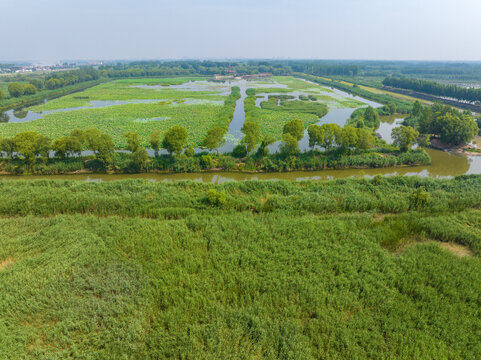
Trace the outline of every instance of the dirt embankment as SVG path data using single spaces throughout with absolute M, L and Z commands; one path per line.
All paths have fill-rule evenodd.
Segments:
M 468 144 L 458 145 L 455 146 L 450 144 L 443 143 L 440 139 L 435 137 L 431 137 L 430 142 L 430 147 L 436 149 L 464 155 L 481 156 L 481 153 L 477 152 L 471 151 L 469 150 L 472 149 L 472 146 Z M 476 136 L 473 141 L 473 142 L 481 146 L 481 136 Z

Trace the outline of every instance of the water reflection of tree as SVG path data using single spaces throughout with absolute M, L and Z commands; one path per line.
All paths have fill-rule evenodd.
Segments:
M 9 120 L 10 119 L 7 113 L 0 113 L 0 123 L 7 123 Z
M 431 176 L 456 176 L 466 174 L 470 168 L 470 161 L 467 156 L 459 155 L 439 150 L 427 149 L 427 151 L 431 158 L 431 165 L 428 169 Z
M 13 113 L 14 116 L 20 119 L 24 119 L 28 114 L 28 111 L 26 110 L 15 110 Z
M 396 121 L 394 120 L 403 119 L 404 117 L 406 117 L 399 114 L 395 114 L 391 115 L 381 116 L 379 118 L 381 122 L 381 123 L 385 123 L 392 124 Z

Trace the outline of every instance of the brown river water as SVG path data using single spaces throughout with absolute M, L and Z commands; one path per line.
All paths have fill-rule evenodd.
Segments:
M 221 183 L 229 181 L 256 180 L 292 180 L 296 181 L 307 180 L 325 180 L 354 177 L 372 177 L 376 175 L 393 176 L 399 175 L 443 178 L 447 178 L 465 174 L 481 174 L 481 156 L 463 156 L 432 149 L 426 149 L 432 160 L 432 165 L 409 167 L 366 169 L 356 169 L 309 171 L 258 173 L 223 172 L 184 173 L 166 174 L 145 173 L 141 174 L 86 174 L 64 175 L 2 176 L 3 180 L 21 180 L 44 179 L 91 181 L 110 181 L 126 179 L 143 179 L 156 182 L 160 181 L 167 182 L 187 180 L 211 183 Z

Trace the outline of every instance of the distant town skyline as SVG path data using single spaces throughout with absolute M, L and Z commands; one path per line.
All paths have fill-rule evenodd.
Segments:
M 125 0 L 84 1 L 80 2 L 53 0 L 2 0 L 0 4 L 2 43 L 0 61 L 30 61 L 42 64 L 54 64 L 65 59 L 89 60 L 182 59 L 274 59 L 328 59 L 481 61 L 481 49 L 479 45 L 481 2 L 474 0 L 408 0 L 402 1 L 370 0 L 327 0 L 323 1 L 307 0 L 292 1 L 284 0 L 245 1 L 217 0 L 178 0 L 174 2 L 161 0 L 139 0 L 134 2 Z

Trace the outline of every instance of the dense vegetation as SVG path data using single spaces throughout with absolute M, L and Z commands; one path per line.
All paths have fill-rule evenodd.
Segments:
M 380 121 L 378 111 L 369 106 L 370 107 L 364 108 L 356 109 L 351 115 L 347 122 L 347 125 L 352 126 L 358 128 L 366 128 L 374 130 L 378 129 L 380 125 Z
M 261 102 L 261 108 L 274 111 L 290 112 L 297 113 L 312 113 L 320 118 L 327 114 L 328 110 L 326 105 L 321 103 L 299 100 L 284 100 L 278 96 L 270 95 L 267 101 Z
M 244 182 L 213 185 L 188 182 L 169 184 L 134 181 L 99 183 L 40 181 L 0 182 L 0 349 L 1 359 L 157 359 L 161 358 L 300 359 L 390 358 L 395 359 L 478 359 L 481 355 L 479 339 L 481 295 L 481 266 L 479 255 L 481 240 L 481 176 L 442 180 L 395 177 L 328 182 Z M 465 245 L 468 256 L 462 259 L 440 247 L 441 241 Z
M 29 81 L 21 83 L 13 81 L 16 77 L 5 77 L 3 80 L 8 82 L 8 91 L 10 96 L 16 98 L 26 95 L 33 95 L 43 89 L 52 90 L 84 82 L 96 80 L 100 79 L 100 72 L 94 68 L 88 67 L 82 67 L 76 70 L 57 72 L 52 72 L 44 76 L 37 76 L 24 79 Z
M 389 77 L 383 80 L 383 85 L 393 87 L 421 92 L 436 96 L 452 98 L 472 102 L 481 101 L 481 89 L 477 88 L 469 88 L 452 85 L 443 84 L 436 82 L 417 79 Z
M 295 119 L 285 124 L 283 130 L 283 141 L 280 153 L 269 156 L 268 146 L 276 140 L 269 135 L 262 137 L 259 126 L 254 122 L 247 121 L 242 129 L 245 135 L 241 142 L 231 154 L 214 156 L 205 152 L 196 155 L 188 140 L 189 134 L 183 126 L 175 125 L 162 134 L 159 130 L 154 130 L 150 135 L 150 148 L 155 152 L 151 160 L 139 134 L 131 131 L 123 134 L 129 153 L 116 153 L 114 143 L 111 137 L 95 128 L 85 130 L 75 129 L 68 135 L 53 140 L 34 131 L 20 132 L 13 137 L 0 139 L 0 150 L 4 158 L 1 164 L 2 170 L 13 174 L 32 173 L 53 174 L 74 172 L 79 170 L 130 172 L 154 171 L 192 172 L 212 169 L 229 171 L 234 170 L 263 171 L 316 170 L 329 168 L 368 167 L 384 167 L 402 165 L 417 165 L 430 163 L 429 155 L 421 151 L 398 155 L 398 149 L 391 147 L 374 147 L 376 141 L 369 130 L 349 127 L 342 128 L 335 124 L 311 125 L 308 130 L 309 143 L 313 151 L 300 155 L 298 142 L 304 135 L 304 125 L 301 120 Z M 209 130 L 204 141 L 204 149 L 217 150 L 223 144 L 224 129 L 217 126 Z M 165 149 L 168 154 L 160 155 L 160 149 Z M 55 159 L 50 159 L 53 151 Z
M 61 97 L 74 93 L 82 91 L 86 89 L 100 84 L 103 80 L 94 80 L 75 84 L 51 90 L 45 89 L 29 94 L 24 94 L 19 97 L 5 96 L 0 98 L 0 111 L 4 111 L 10 109 L 20 109 L 41 103 L 45 100 L 55 99 Z M 23 90 L 23 83 L 22 88 Z
M 278 63 L 273 65 L 271 62 L 263 61 L 233 62 L 220 61 L 136 61 L 138 62 L 110 64 L 103 65 L 99 68 L 106 77 L 145 77 L 168 76 L 202 75 L 227 74 L 231 74 L 235 73 L 246 74 L 271 73 L 275 75 L 289 75 L 291 72 L 290 68 Z
M 471 113 L 468 111 L 462 113 L 454 108 L 440 103 L 436 103 L 429 107 L 422 107 L 418 101 L 413 106 L 410 116 L 404 120 L 404 124 L 415 127 L 420 133 L 424 134 L 433 135 L 439 138 L 445 144 L 459 145 L 469 143 L 479 131 L 478 125 Z

